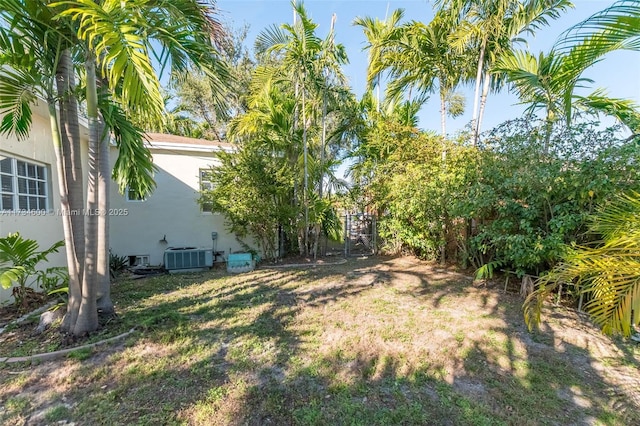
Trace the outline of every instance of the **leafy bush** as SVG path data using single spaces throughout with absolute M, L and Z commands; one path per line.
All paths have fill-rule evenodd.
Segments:
M 552 266 L 562 257 L 566 244 L 573 241 L 584 243 L 598 237 L 587 231 L 586 222 L 596 205 L 610 200 L 621 192 L 640 188 L 640 154 L 634 144 L 624 143 L 617 135 L 615 128 L 598 130 L 597 123 L 589 123 L 569 128 L 559 128 L 553 133 L 548 153 L 544 148 L 544 124 L 519 119 L 506 123 L 492 131 L 485 140 L 480 159 L 481 171 L 478 180 L 470 187 L 470 195 L 462 205 L 460 216 L 475 220 L 476 228 L 470 243 L 470 251 L 475 254 L 475 262 L 478 267 L 490 261 L 498 261 L 519 274 L 527 273 L 536 275 Z
M 55 291 L 59 290 L 68 286 L 69 279 L 68 272 L 66 267 L 51 267 L 44 270 L 40 270 L 36 271 L 36 281 L 38 285 L 45 293 L 50 294 Z
M 39 246 L 36 240 L 25 239 L 18 233 L 14 233 L 0 239 L 0 284 L 5 289 L 10 288 L 14 283 L 18 286 L 14 289 L 13 294 L 16 304 L 22 308 L 26 308 L 26 298 L 28 291 L 28 281 L 30 277 L 36 276 L 35 281 L 46 286 L 58 286 L 57 280 L 60 278 L 59 271 L 50 269 L 43 271 L 38 271 L 36 268 L 37 264 L 46 260 L 51 253 L 58 252 L 58 249 L 64 245 L 64 241 L 60 241 L 43 251 L 38 251 Z
M 563 261 L 552 269 L 550 273 L 538 280 L 538 289 L 528 297 L 525 303 L 525 319 L 531 328 L 539 323 L 541 307 L 549 295 L 559 284 L 566 283 L 574 285 L 578 292 L 586 297 L 585 310 L 590 313 L 595 323 L 602 327 L 603 331 L 608 334 L 620 333 L 626 336 L 632 335 L 632 326 L 640 323 L 640 194 L 632 193 L 620 197 L 609 203 L 605 204 L 590 218 L 589 229 L 593 234 L 602 235 L 602 241 L 584 246 L 570 245 L 562 256 Z
M 422 258 L 434 259 L 441 255 L 441 247 L 463 235 L 464 225 L 457 216 L 458 205 L 462 202 L 477 171 L 476 151 L 455 142 L 449 141 L 430 133 L 419 132 L 415 128 L 392 122 L 380 122 L 368 133 L 358 148 L 359 162 L 355 168 L 356 176 L 367 187 L 363 192 L 370 199 L 365 201 L 366 207 L 375 209 L 379 215 L 378 230 L 383 243 L 383 250 L 394 253 L 409 251 Z
M 359 145 L 358 173 L 364 189 L 359 192 L 369 197 L 368 205 L 379 213 L 379 233 L 387 249 L 393 251 L 410 251 L 422 257 L 434 259 L 441 256 L 445 247 L 449 248 L 447 256 L 457 247 L 459 260 L 469 262 L 476 268 L 489 265 L 514 271 L 520 275 L 527 274 L 538 275 L 559 262 L 569 242 L 586 243 L 600 237 L 587 230 L 587 219 L 597 205 L 612 199 L 622 191 L 640 190 L 640 152 L 635 144 L 621 139 L 617 127 L 601 130 L 598 123 L 582 123 L 569 128 L 556 126 L 545 149 L 547 130 L 545 123 L 526 120 L 516 120 L 507 122 L 485 135 L 482 146 L 477 148 L 466 146 L 464 141 L 445 141 L 440 137 L 390 123 L 378 124 Z M 479 271 L 488 275 L 490 269 L 484 268 Z
M 279 159 L 262 152 L 261 147 L 243 146 L 234 153 L 217 153 L 221 164 L 210 170 L 208 178 L 212 183 L 212 189 L 202 189 L 200 202 L 211 207 L 213 211 L 225 214 L 228 229 L 239 238 L 250 236 L 255 238 L 266 258 L 275 258 L 277 254 L 277 230 L 280 224 L 292 224 L 297 211 L 291 204 L 292 172 L 285 167 Z

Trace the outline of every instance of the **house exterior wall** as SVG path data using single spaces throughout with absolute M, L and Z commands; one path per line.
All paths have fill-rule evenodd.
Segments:
M 59 214 L 60 204 L 55 154 L 52 142 L 50 126 L 46 112 L 42 105 L 34 110 L 32 128 L 27 139 L 18 141 L 14 136 L 0 136 L 0 157 L 14 158 L 45 167 L 47 175 L 48 208 L 47 212 L 24 212 L 0 211 L 0 237 L 4 237 L 11 233 L 19 232 L 25 238 L 36 240 L 41 249 L 46 249 L 56 242 L 64 239 L 61 218 Z M 40 267 L 45 268 L 55 266 L 66 266 L 66 258 L 63 247 L 58 252 L 51 255 L 47 264 L 43 263 Z M 11 297 L 11 289 L 4 290 L 0 286 L 0 304 L 9 301 Z
M 114 184 L 111 193 L 111 217 L 110 244 L 112 253 L 121 256 L 149 256 L 149 265 L 162 265 L 164 252 L 169 247 L 215 248 L 215 251 L 225 251 L 225 256 L 230 252 L 241 250 L 241 246 L 234 236 L 225 230 L 223 215 L 202 212 L 198 203 L 200 184 L 199 171 L 217 163 L 213 152 L 181 150 L 174 147 L 170 149 L 152 149 L 153 161 L 158 169 L 154 177 L 157 186 L 154 192 L 143 201 L 127 201 L 125 195 L 120 194 Z M 218 238 L 213 242 L 211 232 L 217 232 Z M 218 257 L 217 262 L 222 261 L 223 257 Z
M 214 151 L 221 148 L 212 144 L 181 146 L 179 142 L 160 148 L 151 148 L 153 160 L 158 169 L 154 177 L 157 185 L 156 191 L 143 201 L 127 201 L 125 196 L 119 193 L 115 182 L 111 182 L 110 201 L 110 246 L 112 253 L 122 256 L 149 256 L 149 265 L 162 265 L 165 251 L 169 247 L 185 247 L 211 248 L 225 254 L 216 258 L 217 262 L 223 261 L 228 253 L 242 250 L 240 243 L 224 227 L 224 215 L 202 212 L 198 203 L 200 183 L 199 171 L 216 163 Z M 13 136 L 0 136 L 0 157 L 11 158 L 45 167 L 47 176 L 48 207 L 46 211 L 28 212 L 0 211 L 0 237 L 19 231 L 23 237 L 36 240 L 42 249 L 46 249 L 56 242 L 64 239 L 55 155 L 46 105 L 42 102 L 34 111 L 32 129 L 27 139 L 19 141 Z M 58 253 L 50 256 L 48 262 L 41 265 L 42 269 L 54 266 L 66 266 L 66 258 L 63 246 Z M 82 165 L 87 165 L 87 127 L 81 127 L 82 139 Z M 12 301 L 11 289 L 5 290 L 0 287 L 0 304 Z M 119 154 L 113 146 L 110 155 L 112 165 Z M 218 238 L 213 242 L 211 232 L 217 232 Z M 86 167 L 83 166 L 84 180 L 86 185 Z

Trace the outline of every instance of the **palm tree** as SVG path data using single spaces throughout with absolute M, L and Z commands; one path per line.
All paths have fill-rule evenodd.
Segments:
M 316 106 L 323 102 L 323 93 L 327 93 L 327 82 L 332 80 L 340 82 L 344 80 L 339 69 L 340 64 L 347 62 L 344 47 L 333 42 L 333 32 L 324 40 L 316 35 L 317 25 L 308 16 L 302 2 L 297 1 L 292 3 L 296 18 L 294 24 L 285 24 L 279 27 L 273 26 L 262 32 L 256 40 L 256 49 L 259 54 L 270 55 L 279 65 L 260 67 L 255 75 L 254 86 L 266 88 L 272 84 L 291 84 L 296 100 L 296 109 L 294 113 L 294 124 L 291 130 L 295 134 L 301 122 L 302 134 L 302 151 L 303 173 L 302 196 L 304 211 L 304 218 L 299 229 L 299 250 L 301 255 L 309 253 L 308 233 L 309 229 L 309 177 L 310 151 L 309 142 L 312 123 L 317 122 L 317 114 L 313 113 L 323 109 Z M 294 186 L 294 198 L 298 197 L 297 182 Z
M 419 22 L 413 21 L 398 28 L 385 42 L 386 49 L 381 59 L 381 66 L 390 71 L 390 81 L 387 92 L 392 97 L 398 97 L 407 90 L 417 89 L 418 94 L 425 95 L 434 91 L 439 92 L 441 119 L 441 135 L 446 136 L 447 103 L 460 83 L 467 78 L 465 74 L 466 64 L 470 62 L 469 52 L 458 52 L 452 49 L 448 39 L 452 29 L 452 19 L 440 11 L 428 25 Z
M 50 106 L 52 129 L 58 160 L 62 209 L 69 210 L 68 194 L 72 192 L 66 181 L 67 159 L 57 122 L 52 74 L 57 68 L 65 46 L 76 45 L 84 48 L 76 53 L 83 57 L 87 72 L 87 102 L 91 132 L 90 181 L 92 185 L 97 181 L 98 158 L 97 151 L 101 138 L 96 79 L 100 75 L 104 75 L 113 101 L 121 105 L 126 117 L 149 121 L 159 120 L 162 108 L 158 79 L 151 65 L 150 53 L 155 50 L 162 64 L 170 60 L 173 70 L 184 70 L 189 62 L 201 67 L 210 77 L 213 87 L 219 87 L 227 76 L 225 70 L 215 58 L 215 50 L 210 41 L 216 27 L 207 8 L 193 1 L 166 2 L 106 1 L 100 4 L 89 2 L 69 2 L 56 4 L 60 13 L 55 17 L 45 3 L 29 2 L 25 5 L 18 0 L 6 0 L 13 6 L 3 10 L 5 22 L 11 23 L 13 32 L 3 31 L 2 38 L 11 53 L 17 50 L 15 46 L 25 44 L 29 48 L 21 50 L 36 53 L 32 62 L 45 64 L 43 73 L 33 67 L 26 69 L 44 77 L 40 82 Z M 96 284 L 93 279 L 95 262 L 98 257 L 96 242 L 98 220 L 88 219 L 87 240 L 91 244 L 82 251 L 78 250 L 70 219 L 63 220 L 70 277 L 70 304 L 62 327 L 76 335 L 94 330 L 98 326 L 95 311 Z M 115 178 L 122 185 L 129 178 L 137 178 L 132 183 L 139 191 L 152 188 L 148 172 L 152 169 L 148 154 L 143 154 L 141 133 L 120 131 L 120 148 L 125 148 L 124 154 L 135 154 L 131 158 L 116 162 Z M 28 128 L 30 124 L 29 102 L 34 98 L 5 96 L 2 100 L 10 109 L 8 124 L 18 123 L 12 127 L 19 130 Z M 19 76 L 27 80 L 2 80 L 19 95 L 29 77 L 25 71 Z M 78 21 L 77 33 L 67 31 L 72 21 Z M 96 195 L 90 193 L 88 199 L 92 208 L 96 206 Z M 15 22 L 21 23 L 20 37 L 15 37 Z M 13 64 L 21 64 L 20 55 L 13 55 Z M 32 47 L 40 46 L 52 48 L 46 52 Z M 53 38 L 41 43 L 40 34 Z M 126 138 L 137 134 L 136 141 Z M 31 27 L 39 30 L 30 35 Z M 123 165 L 136 166 L 127 170 Z M 160 42 L 152 46 L 151 39 Z M 23 113 L 19 117 L 11 112 Z
M 221 62 L 216 60 L 216 51 L 211 42 L 220 26 L 211 18 L 209 7 L 190 0 L 174 1 L 170 2 L 162 0 L 149 2 L 107 0 L 101 3 L 68 1 L 63 4 L 67 7 L 60 12 L 60 17 L 70 17 L 78 26 L 77 34 L 82 43 L 87 81 L 87 108 L 90 130 L 89 153 L 90 157 L 87 206 L 90 212 L 98 200 L 97 184 L 99 177 L 98 168 L 100 143 L 106 144 L 106 139 L 100 135 L 101 123 L 98 107 L 98 93 L 96 83 L 98 76 L 103 76 L 109 90 L 117 101 L 122 104 L 129 117 L 137 116 L 138 122 L 161 122 L 164 104 L 160 91 L 159 79 L 152 67 L 151 53 L 155 53 L 163 68 L 169 62 L 173 71 L 184 71 L 189 63 L 193 63 L 209 75 L 212 86 L 218 90 L 222 85 L 221 77 L 227 78 L 228 74 Z M 77 321 L 72 327 L 75 335 L 94 330 L 97 325 L 95 298 L 97 289 L 93 284 L 97 274 L 92 260 L 98 257 L 97 239 L 86 238 L 85 266 L 82 293 L 86 308 L 81 304 Z M 98 220 L 89 216 L 86 229 L 91 236 L 97 233 Z M 160 45 L 159 50 L 152 41 Z M 224 103 L 220 96 L 218 103 Z M 134 21 L 139 25 L 129 25 Z
M 575 93 L 575 89 L 593 81 L 585 78 L 581 78 L 583 71 L 589 64 L 581 63 L 569 54 L 553 50 L 548 54 L 540 53 L 537 57 L 528 52 L 516 51 L 500 58 L 495 66 L 494 70 L 505 75 L 507 81 L 513 84 L 522 102 L 530 104 L 527 111 L 530 115 L 540 108 L 545 110 L 546 131 L 545 142 L 545 152 L 547 151 L 553 125 L 558 119 L 565 118 L 570 125 L 572 117 L 572 110 L 576 109 L 588 112 L 603 113 L 616 117 L 623 123 L 633 129 L 640 123 L 640 119 L 635 104 L 628 100 L 608 98 L 600 88 L 588 96 L 580 96 Z
M 614 116 L 633 131 L 640 131 L 640 118 L 637 106 L 630 100 L 609 98 L 601 88 L 586 96 L 579 96 L 574 91 L 585 83 L 594 83 L 589 79 L 581 77 L 585 70 L 594 64 L 611 51 L 621 49 L 640 50 L 640 6 L 637 2 L 623 0 L 581 22 L 563 33 L 549 54 L 541 54 L 537 57 L 525 52 L 515 52 L 501 57 L 494 70 L 505 74 L 508 80 L 513 83 L 523 102 L 530 103 L 529 112 L 544 107 L 546 111 L 546 119 L 550 126 L 561 114 L 571 124 L 574 109 L 598 113 L 603 113 Z
M 424 97 L 402 102 L 396 99 L 388 98 L 380 106 L 371 91 L 366 91 L 358 105 L 359 115 L 359 122 L 354 127 L 356 146 L 351 150 L 350 155 L 354 160 L 348 171 L 350 176 L 356 187 L 366 187 L 373 184 L 377 180 L 387 178 L 380 172 L 380 168 L 397 148 L 397 138 L 417 133 L 418 113 L 425 101 Z M 368 207 L 371 200 L 363 200 L 363 207 Z
M 388 49 L 388 41 L 396 30 L 404 16 L 404 9 L 395 9 L 389 18 L 381 22 L 378 18 L 362 17 L 358 17 L 354 20 L 354 24 L 362 27 L 368 42 L 364 49 L 369 51 L 368 59 L 367 76 L 368 85 L 372 88 L 376 88 L 378 107 L 380 104 L 380 93 L 381 77 L 385 68 L 385 54 Z
M 569 248 L 562 262 L 538 282 L 538 289 L 527 298 L 524 307 L 525 319 L 530 328 L 539 324 L 543 302 L 560 283 L 574 284 L 581 297 L 587 295 L 588 300 L 584 308 L 605 333 L 629 336 L 634 332 L 633 327 L 640 325 L 640 281 L 637 274 L 640 269 L 638 258 L 640 235 L 640 194 L 634 193 L 620 196 L 618 200 L 603 206 L 593 218 L 590 231 L 603 237 L 596 246 Z M 556 49 L 566 55 L 568 61 L 577 64 L 578 74 L 608 53 L 617 49 L 640 50 L 640 5 L 637 1 L 621 0 L 566 31 L 556 44 Z M 601 92 L 597 91 L 584 99 L 586 105 L 617 113 L 619 118 L 628 124 L 636 137 L 640 127 L 640 121 L 637 110 L 627 101 L 605 99 Z M 567 105 L 565 113 L 571 119 L 570 105 Z
M 69 306 L 79 307 L 80 279 L 83 265 L 77 260 L 84 255 L 84 217 L 68 213 L 82 211 L 82 176 L 79 156 L 80 145 L 76 103 L 72 93 L 74 88 L 70 48 L 75 40 L 72 30 L 66 21 L 54 22 L 54 15 L 45 2 L 36 1 L 6 0 L 1 11 L 0 35 L 3 77 L 0 83 L 0 109 L 5 112 L 2 129 L 3 133 L 14 132 L 20 138 L 26 136 L 31 126 L 31 105 L 39 97 L 47 101 L 57 166 L 66 252 L 68 263 L 70 297 Z
M 549 1 L 537 0 L 482 0 L 478 1 L 462 0 L 441 0 L 436 4 L 458 18 L 457 29 L 451 37 L 452 45 L 460 51 L 465 51 L 472 46 L 478 51 L 475 84 L 472 120 L 473 142 L 477 144 L 487 97 L 491 85 L 498 87 L 497 75 L 491 73 L 492 67 L 501 56 L 511 51 L 513 44 L 522 41 L 521 36 L 525 33 L 531 33 L 548 23 L 548 18 L 555 19 L 562 13 L 573 5 L 567 0 L 553 0 Z

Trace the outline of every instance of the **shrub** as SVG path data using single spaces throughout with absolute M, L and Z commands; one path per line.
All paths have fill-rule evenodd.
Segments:
M 475 254 L 476 267 L 496 260 L 521 275 L 527 273 L 537 275 L 551 267 L 560 260 L 567 244 L 571 242 L 584 243 L 599 238 L 586 228 L 587 219 L 597 205 L 609 201 L 622 191 L 640 189 L 640 154 L 634 144 L 626 143 L 617 136 L 617 129 L 598 130 L 598 123 L 589 123 L 567 128 L 558 128 L 552 136 L 550 148 L 546 153 L 544 147 L 544 124 L 515 120 L 506 123 L 491 132 L 486 138 L 481 154 L 479 179 L 471 186 L 468 197 L 461 207 L 460 215 L 474 221 L 475 231 L 470 241 L 470 252 Z
M 562 257 L 563 261 L 552 269 L 550 273 L 538 280 L 538 289 L 528 297 L 525 303 L 525 318 L 530 328 L 540 323 L 540 313 L 542 304 L 549 295 L 559 284 L 566 283 L 574 285 L 578 293 L 586 297 L 584 308 L 607 335 L 619 333 L 629 337 L 633 333 L 632 325 L 640 325 L 640 194 L 632 193 L 616 198 L 613 202 L 605 204 L 590 218 L 589 229 L 594 234 L 602 235 L 602 241 L 583 246 L 569 246 Z
M 39 262 L 46 261 L 48 256 L 52 253 L 57 252 L 60 247 L 64 245 L 64 241 L 60 241 L 43 251 L 38 251 L 39 246 L 36 240 L 25 239 L 18 233 L 14 233 L 0 239 L 0 284 L 5 289 L 9 288 L 14 284 L 18 284 L 13 293 L 16 304 L 22 309 L 26 308 L 29 278 L 35 276 L 35 281 L 46 286 L 58 286 L 59 271 L 50 269 L 43 271 L 37 271 L 36 267 Z

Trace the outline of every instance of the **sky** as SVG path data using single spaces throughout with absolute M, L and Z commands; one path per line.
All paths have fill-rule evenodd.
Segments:
M 398 8 L 405 9 L 405 20 L 418 20 L 428 23 L 433 16 L 433 3 L 425 0 L 388 1 L 384 0 L 351 0 L 341 1 L 319 0 L 306 0 L 304 5 L 313 21 L 318 24 L 317 34 L 323 38 L 329 30 L 332 14 L 337 16 L 335 31 L 336 42 L 343 44 L 346 48 L 350 63 L 344 69 L 353 90 L 358 97 L 365 91 L 366 83 L 367 52 L 363 50 L 366 40 L 361 28 L 352 24 L 355 18 L 367 16 L 382 19 Z M 291 5 L 289 0 L 217 0 L 221 20 L 237 27 L 249 24 L 247 43 L 251 49 L 257 35 L 266 28 L 274 24 L 290 23 L 294 20 Z M 640 105 L 640 52 L 614 52 L 583 75 L 594 80 L 593 88 L 604 87 L 610 96 L 634 99 Z M 573 0 L 575 8 L 539 31 L 534 38 L 528 37 L 528 49 L 535 54 L 550 49 L 560 33 L 598 11 L 611 5 L 614 1 L 592 0 Z M 508 119 L 519 117 L 525 107 L 518 104 L 517 96 L 504 90 L 501 94 L 489 94 L 482 129 L 489 129 Z M 421 128 L 438 130 L 440 126 L 438 95 L 433 95 L 419 114 Z M 466 96 L 467 102 L 465 114 L 457 119 L 447 118 L 447 129 L 450 134 L 462 128 L 470 121 L 473 98 L 473 86 L 467 86 L 458 90 Z

